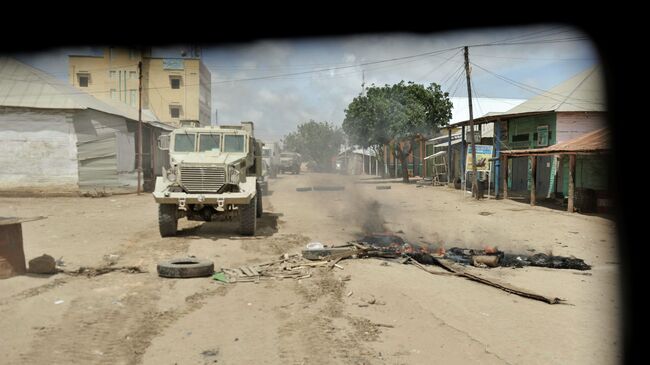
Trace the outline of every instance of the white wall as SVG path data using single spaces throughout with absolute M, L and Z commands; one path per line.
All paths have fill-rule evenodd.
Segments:
M 581 113 L 577 112 L 573 113 L 561 112 L 556 114 L 556 131 L 557 129 L 556 143 L 559 143 L 579 137 L 585 134 L 607 126 L 604 113 Z
M 0 191 L 6 191 L 37 193 L 41 192 L 56 193 L 69 193 L 77 190 L 78 176 L 76 138 L 70 112 L 29 108 L 0 108 Z

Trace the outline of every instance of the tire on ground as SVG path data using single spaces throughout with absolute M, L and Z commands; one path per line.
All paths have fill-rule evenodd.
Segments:
M 158 263 L 157 267 L 158 275 L 162 277 L 175 278 L 186 278 L 210 276 L 214 273 L 214 265 L 212 261 L 193 258 L 180 258 Z
M 177 206 L 174 204 L 160 204 L 159 207 L 159 220 L 158 218 L 160 235 L 163 237 L 167 237 L 176 235 L 177 231 L 178 218 L 177 211 Z
M 240 225 L 240 234 L 247 236 L 251 236 L 255 235 L 256 228 L 257 212 L 257 198 L 255 197 L 247 204 L 238 206 L 239 211 Z
M 257 218 L 261 218 L 263 213 L 263 204 L 262 200 L 263 190 L 259 184 L 257 184 L 256 199 L 256 205 L 257 203 L 256 210 L 256 216 Z

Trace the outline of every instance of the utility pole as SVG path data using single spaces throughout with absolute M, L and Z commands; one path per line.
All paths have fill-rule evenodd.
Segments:
M 472 193 L 478 201 L 481 197 L 479 194 L 478 184 L 478 180 L 476 162 L 476 148 L 474 132 L 473 110 L 471 89 L 470 76 L 469 58 L 468 51 L 468 47 L 465 45 L 464 50 L 465 67 L 467 84 L 468 96 L 469 109 L 470 135 L 470 141 L 472 152 L 472 169 L 473 173 L 472 186 Z
M 137 190 L 137 194 L 140 195 L 142 191 L 141 185 L 142 177 L 142 159 L 143 149 L 142 126 L 142 61 L 139 61 L 138 65 L 139 83 L 139 103 L 138 112 L 138 163 L 137 167 L 138 173 Z

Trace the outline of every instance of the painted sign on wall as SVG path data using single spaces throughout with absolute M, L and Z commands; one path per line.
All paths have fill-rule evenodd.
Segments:
M 163 64 L 163 69 L 170 70 L 183 70 L 184 68 L 184 64 L 182 59 L 164 59 L 162 60 Z
M 493 145 L 476 145 L 476 162 L 477 171 L 491 171 L 491 165 L 490 158 L 492 158 L 493 152 Z M 465 171 L 472 171 L 472 147 L 473 146 L 469 145 L 467 150 L 466 167 Z

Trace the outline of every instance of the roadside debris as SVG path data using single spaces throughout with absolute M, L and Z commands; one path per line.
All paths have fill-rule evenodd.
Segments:
M 532 266 L 562 269 L 591 270 L 591 266 L 585 263 L 584 260 L 573 257 L 554 256 L 538 253 L 530 256 L 510 254 L 503 252 L 493 248 L 487 248 L 483 250 L 477 250 L 454 247 L 445 251 L 444 258 L 463 264 L 476 266 L 476 262 L 492 267 L 500 266 L 507 267 L 517 267 Z
M 227 283 L 244 282 L 258 282 L 264 279 L 295 279 L 297 280 L 311 277 L 311 270 L 315 267 L 323 267 L 327 265 L 328 261 L 320 261 L 316 262 L 310 261 L 297 254 L 290 255 L 284 254 L 277 260 L 255 265 L 243 266 L 236 268 L 224 268 L 219 272 L 215 273 L 212 277 L 215 280 Z
M 337 185 L 325 185 L 321 186 L 314 186 L 313 189 L 315 191 L 341 191 L 345 190 L 345 186 Z
M 157 268 L 159 276 L 170 278 L 188 278 L 209 276 L 214 273 L 214 265 L 212 261 L 206 260 L 201 260 L 194 257 L 189 257 L 185 258 L 180 258 L 158 263 Z
M 408 262 L 410 263 L 426 272 L 436 275 L 444 275 L 461 276 L 473 281 L 474 281 L 500 289 L 509 293 L 524 297 L 545 302 L 549 304 L 559 304 L 565 302 L 565 300 L 557 297 L 550 297 L 541 295 L 521 289 L 516 288 L 506 283 L 501 283 L 472 274 L 452 268 L 441 261 L 436 259 L 437 264 L 448 272 L 439 272 L 431 271 L 413 259 L 412 259 Z
M 49 275 L 54 274 L 57 272 L 55 259 L 51 256 L 46 254 L 42 254 L 44 255 L 35 258 L 29 261 L 29 265 L 28 272 L 35 274 L 45 274 Z
M 360 258 L 371 257 L 389 259 L 406 264 L 411 264 L 429 273 L 437 275 L 461 276 L 473 281 L 497 288 L 507 292 L 531 299 L 543 301 L 550 304 L 556 304 L 564 302 L 562 298 L 544 296 L 476 275 L 467 272 L 461 268 L 452 267 L 453 261 L 447 257 L 459 258 L 458 262 L 468 265 L 478 265 L 484 267 L 495 267 L 499 262 L 499 255 L 504 253 L 493 248 L 483 250 L 468 252 L 455 248 L 448 251 L 445 255 L 434 256 L 429 252 L 428 248 L 406 243 L 401 237 L 386 233 L 368 235 L 357 241 L 351 241 L 346 244 L 332 247 L 326 247 L 316 250 L 302 250 L 305 257 L 314 260 L 334 260 L 339 261 L 346 258 Z M 432 265 L 444 268 L 444 272 L 431 270 L 424 265 Z M 366 306 L 366 303 L 362 303 L 358 306 Z
M 118 267 L 110 266 L 103 267 L 81 267 L 75 270 L 61 270 L 60 272 L 67 275 L 74 276 L 80 276 L 93 277 L 101 275 L 112 272 L 120 272 L 132 274 L 139 273 L 147 273 L 147 271 L 137 266 L 122 266 Z
M 377 187 L 376 185 L 376 190 L 390 190 L 391 188 L 391 186 L 389 185 L 378 185 Z

